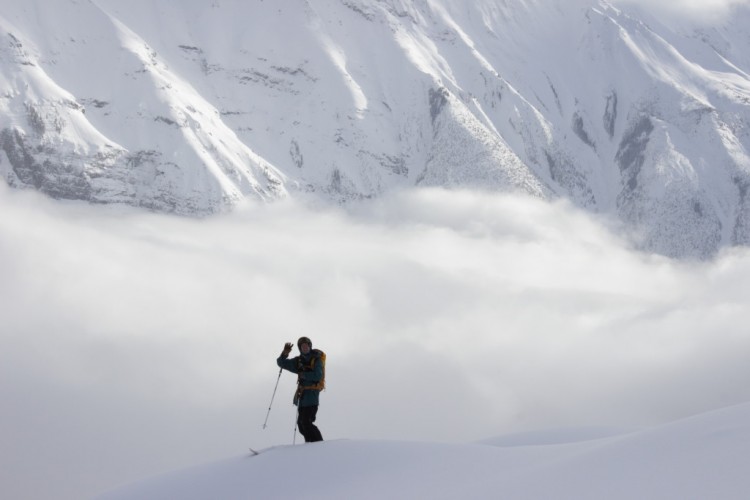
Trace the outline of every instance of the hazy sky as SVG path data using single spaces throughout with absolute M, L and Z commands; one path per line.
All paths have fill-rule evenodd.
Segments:
M 284 343 L 305 335 L 328 354 L 328 389 L 322 396 L 319 423 L 325 437 L 467 441 L 533 429 L 575 426 L 644 426 L 727 405 L 750 400 L 747 284 L 750 280 L 750 251 L 730 250 L 712 263 L 682 263 L 632 252 L 603 226 L 565 204 L 547 204 L 522 198 L 462 192 L 426 191 L 392 197 L 344 211 L 303 208 L 290 203 L 240 209 L 237 213 L 206 220 L 179 219 L 128 210 L 49 201 L 37 195 L 0 188 L 0 303 L 3 309 L 0 339 L 0 484 L 5 498 L 74 498 L 164 470 L 241 454 L 248 448 L 291 443 L 294 428 L 293 375 L 283 374 L 266 431 L 261 429 L 278 372 L 274 361 Z

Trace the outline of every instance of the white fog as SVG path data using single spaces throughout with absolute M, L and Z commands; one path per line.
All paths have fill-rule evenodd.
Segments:
M 0 188 L 0 301 L 3 310 L 0 340 L 1 480 L 8 493 L 43 498 L 79 498 L 148 475 L 276 444 L 291 444 L 294 428 L 293 375 L 283 374 L 265 431 L 262 427 L 278 372 L 275 361 L 284 343 L 305 335 L 328 354 L 326 391 L 322 395 L 318 423 L 326 439 L 362 438 L 465 442 L 534 429 L 592 426 L 636 428 L 750 400 L 747 283 L 750 279 L 750 251 L 730 248 L 712 262 L 674 261 L 633 251 L 606 224 L 563 203 L 546 203 L 527 198 L 462 191 L 427 190 L 395 195 L 343 209 L 315 208 L 292 202 L 246 206 L 234 213 L 207 219 L 178 218 L 122 208 L 53 201 L 36 194 Z

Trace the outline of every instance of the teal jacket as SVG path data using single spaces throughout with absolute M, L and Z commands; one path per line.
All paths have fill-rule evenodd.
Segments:
M 287 359 L 281 356 L 277 358 L 277 365 L 282 368 L 298 375 L 298 389 L 292 402 L 300 407 L 317 406 L 319 403 L 319 396 L 320 390 L 312 389 L 305 389 L 305 387 L 314 385 L 321 381 L 323 377 L 323 368 L 322 363 L 319 358 L 312 360 L 317 355 L 316 351 L 312 351 L 306 355 L 302 355 L 289 359 Z

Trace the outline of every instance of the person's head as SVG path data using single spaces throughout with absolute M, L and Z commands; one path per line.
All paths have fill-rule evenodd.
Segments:
M 299 338 L 297 342 L 297 346 L 299 350 L 302 354 L 305 354 L 309 353 L 312 348 L 312 344 L 311 340 L 307 337 L 304 337 L 304 336 Z

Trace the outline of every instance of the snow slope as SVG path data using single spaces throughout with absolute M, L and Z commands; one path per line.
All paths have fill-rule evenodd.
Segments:
M 55 197 L 129 204 L 185 214 L 206 214 L 228 209 L 245 197 L 268 199 L 311 192 L 333 201 L 369 198 L 396 189 L 417 186 L 471 187 L 496 191 L 517 191 L 548 199 L 564 197 L 589 210 L 619 219 L 639 247 L 672 256 L 708 257 L 724 246 L 750 243 L 750 131 L 750 40 L 744 28 L 750 20 L 750 6 L 737 4 L 730 19 L 711 25 L 663 22 L 629 4 L 615 6 L 603 0 L 418 0 L 345 0 L 260 2 L 187 0 L 182 2 L 150 1 L 0 0 L 0 174 L 11 186 L 36 188 Z
M 576 441 L 576 431 L 567 431 L 543 436 L 553 443 L 568 441 L 564 444 L 543 444 L 539 438 L 529 437 L 531 445 L 495 446 L 488 444 L 444 444 L 346 440 L 266 449 L 258 456 L 243 456 L 168 474 L 104 494 L 98 500 L 171 500 L 300 498 L 329 499 L 436 498 L 591 499 L 630 500 L 634 499 L 727 500 L 749 498 L 750 485 L 750 404 L 742 404 L 647 430 L 601 438 Z
M 282 196 L 282 174 L 247 147 L 221 119 L 218 110 L 198 94 L 189 80 L 169 70 L 164 60 L 135 32 L 90 2 L 3 2 L 0 22 L 6 41 L 0 48 L 0 86 L 3 90 L 0 144 L 6 160 L 0 166 L 11 186 L 32 186 L 56 197 L 88 200 L 98 203 L 118 202 L 184 214 L 214 212 L 251 194 L 261 198 Z

